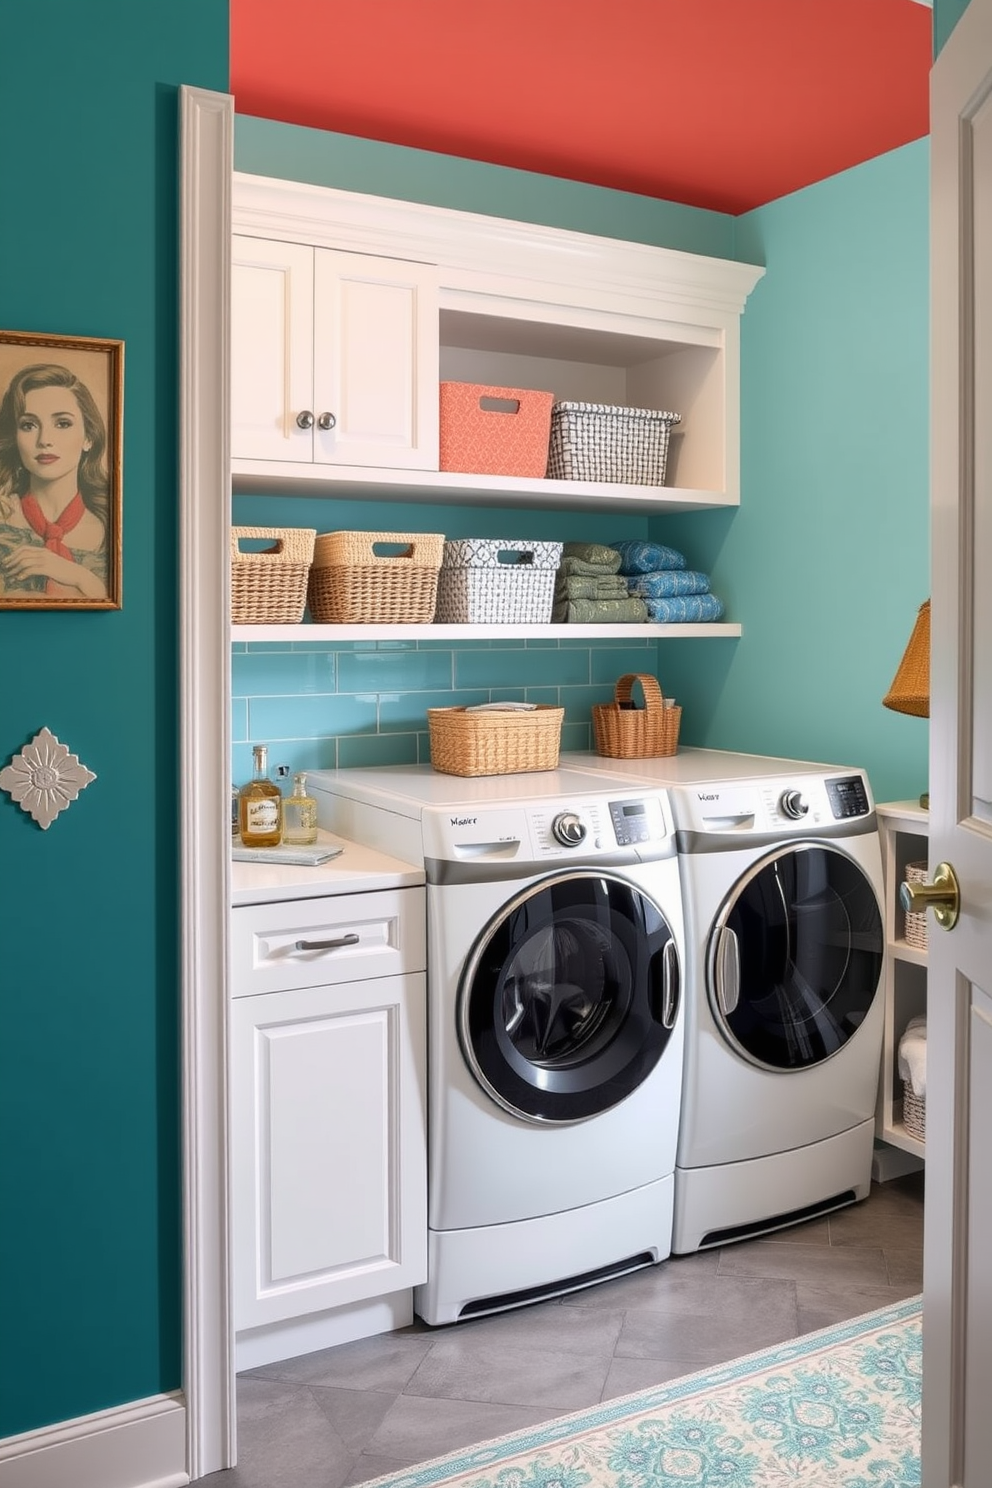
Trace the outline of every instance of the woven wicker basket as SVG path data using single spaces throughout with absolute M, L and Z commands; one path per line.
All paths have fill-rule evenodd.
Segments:
M 913 716 L 929 717 L 930 667 L 930 599 L 920 606 L 911 636 L 890 688 L 883 700 L 883 706 Z
M 928 949 L 927 917 L 925 912 L 917 913 L 905 912 L 904 917 L 905 924 L 904 931 L 906 943 L 914 948 L 924 951 Z M 928 866 L 926 861 L 906 863 L 905 878 L 907 882 L 926 882 Z
M 471 711 L 461 707 L 427 709 L 432 767 L 439 772 L 462 776 L 496 775 L 557 769 L 564 708 L 539 704 L 534 710 L 525 712 Z
M 682 709 L 676 705 L 666 706 L 659 684 L 651 674 L 625 674 L 615 683 L 613 704 L 593 704 L 592 715 L 596 750 L 600 755 L 617 758 L 636 758 L 670 756 L 676 754 Z M 639 682 L 644 698 L 644 708 L 632 707 L 632 688 Z
M 400 623 L 429 624 L 434 618 L 438 573 L 443 552 L 444 534 L 410 534 L 346 531 L 317 535 L 309 585 L 309 604 L 312 619 L 319 623 L 344 624 Z M 381 554 L 376 548 L 401 546 L 401 553 Z
M 907 1133 L 921 1141 L 925 1140 L 926 1099 L 916 1096 L 909 1081 L 903 1081 L 903 1123 Z
M 233 624 L 301 623 L 306 604 L 308 579 L 316 535 L 316 530 L 237 526 L 231 528 L 231 620 Z M 242 551 L 240 544 L 247 540 L 265 540 L 273 545 L 264 550 Z
M 664 485 L 671 428 L 682 420 L 679 414 L 668 411 L 559 400 L 552 408 L 548 468 L 549 478 L 645 485 Z

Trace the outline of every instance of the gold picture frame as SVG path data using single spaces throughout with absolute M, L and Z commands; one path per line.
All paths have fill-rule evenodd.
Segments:
M 122 474 L 123 340 L 0 331 L 0 609 L 119 610 L 122 604 Z

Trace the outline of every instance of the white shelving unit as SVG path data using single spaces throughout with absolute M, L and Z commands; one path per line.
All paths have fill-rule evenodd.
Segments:
M 879 1140 L 918 1160 L 924 1158 L 925 1143 L 907 1131 L 903 1121 L 902 1083 L 897 1068 L 898 1042 L 911 1018 L 927 1013 L 927 953 L 906 942 L 905 914 L 899 903 L 899 888 L 905 878 L 907 864 L 928 859 L 928 812 L 913 801 L 877 804 L 883 861 L 885 944 L 883 974 L 884 1018 L 883 1049 L 876 1131 Z

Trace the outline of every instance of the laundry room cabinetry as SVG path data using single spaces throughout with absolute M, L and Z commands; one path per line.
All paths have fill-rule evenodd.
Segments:
M 234 1305 L 239 1369 L 407 1322 L 355 1323 L 357 1309 L 423 1282 L 426 1277 L 425 906 L 422 886 L 234 907 L 231 926 Z M 314 1318 L 323 1318 L 326 1331 L 313 1333 Z M 292 1332 L 306 1319 L 311 1333 Z
M 927 1014 L 927 951 L 919 942 L 919 930 L 910 922 L 913 932 L 907 939 L 907 917 L 899 902 L 899 890 L 910 864 L 926 864 L 928 856 L 928 812 L 913 801 L 881 804 L 877 806 L 883 861 L 885 949 L 883 971 L 884 1020 L 883 1045 L 876 1133 L 883 1142 L 917 1158 L 924 1157 L 924 1141 L 906 1129 L 903 1114 L 903 1087 L 898 1068 L 899 1041 L 911 1019 Z
M 317 468 L 345 465 L 436 469 L 438 440 L 437 400 L 423 397 L 423 389 L 437 382 L 437 274 L 433 266 L 392 258 L 338 252 L 301 243 L 235 235 L 232 256 L 232 445 L 240 457 Z
M 757 266 L 497 218 L 236 173 L 234 182 L 233 407 L 232 460 L 234 490 L 504 506 L 658 512 L 736 505 L 739 501 L 739 322 L 748 294 L 764 271 Z M 672 410 L 682 415 L 671 441 L 667 485 L 650 487 L 441 471 L 438 452 L 438 383 L 440 379 L 552 391 L 560 398 Z M 338 423 L 306 440 L 296 422 L 301 414 L 332 413 Z M 352 432 L 347 412 L 351 380 L 358 417 Z

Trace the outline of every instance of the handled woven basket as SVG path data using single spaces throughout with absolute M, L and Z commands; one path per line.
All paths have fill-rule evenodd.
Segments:
M 233 624 L 298 623 L 302 621 L 306 603 L 308 579 L 316 535 L 315 529 L 304 529 L 233 526 L 230 535 L 231 563 L 231 620 Z M 242 540 L 268 540 L 272 545 L 264 550 L 241 550 Z
M 314 622 L 335 624 L 398 623 L 430 624 L 433 620 L 444 540 L 443 534 L 415 534 L 343 531 L 317 535 L 309 583 L 309 607 Z M 401 553 L 383 554 L 375 551 L 381 546 L 402 547 Z
M 649 674 L 625 674 L 615 683 L 613 703 L 592 705 L 592 715 L 596 750 L 600 755 L 616 758 L 636 758 L 670 756 L 676 754 L 682 708 L 673 704 L 666 707 L 658 680 Z M 634 683 L 639 683 L 644 697 L 644 708 L 631 707 Z

